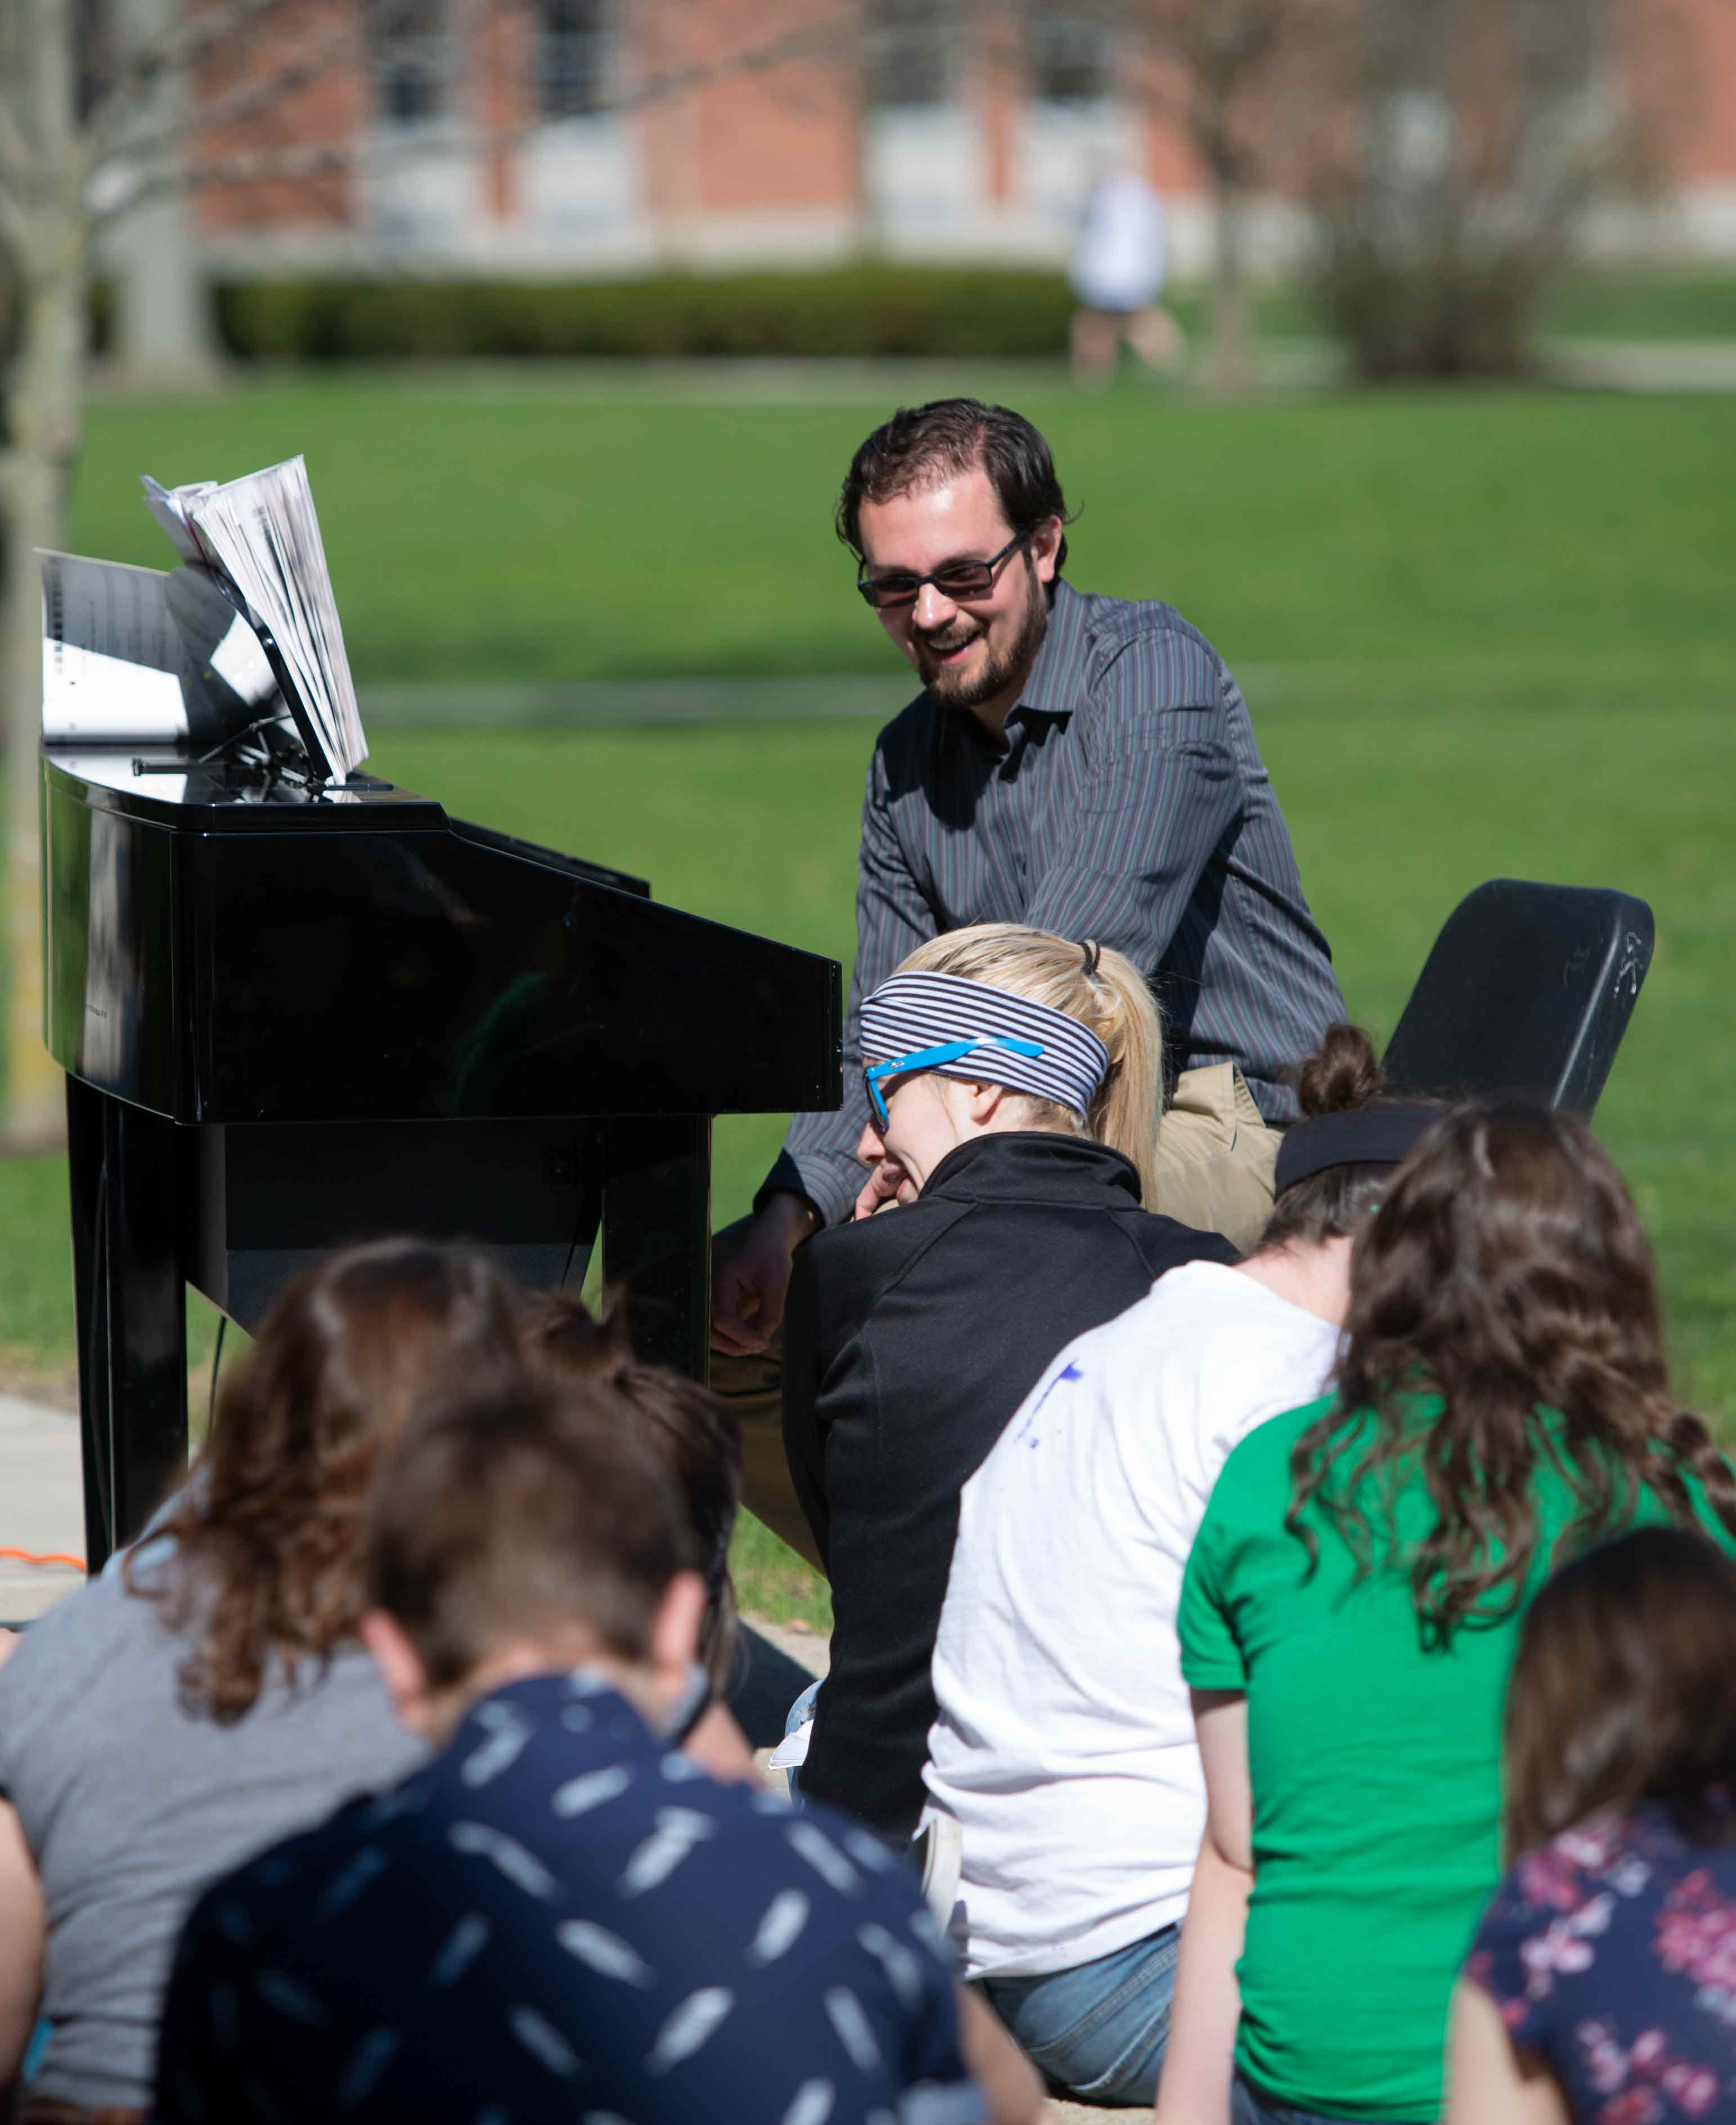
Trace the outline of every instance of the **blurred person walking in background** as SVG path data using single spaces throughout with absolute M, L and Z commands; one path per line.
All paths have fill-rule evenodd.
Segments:
M 1078 305 L 1071 323 L 1071 360 L 1076 381 L 1104 380 L 1112 374 L 1123 346 L 1151 371 L 1177 370 L 1185 355 L 1184 340 L 1176 320 L 1158 301 L 1166 276 L 1166 242 L 1163 200 L 1148 180 L 1129 167 L 1103 169 L 1089 190 L 1070 267 L 1070 282 Z

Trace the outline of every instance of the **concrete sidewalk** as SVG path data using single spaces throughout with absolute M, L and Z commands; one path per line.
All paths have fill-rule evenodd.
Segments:
M 7 1394 L 0 1394 L 0 1623 L 14 1623 L 32 1618 L 83 1581 L 83 1570 L 64 1565 L 34 1566 L 3 1552 L 12 1549 L 38 1556 L 60 1554 L 82 1559 L 84 1553 L 82 1477 L 77 1416 Z

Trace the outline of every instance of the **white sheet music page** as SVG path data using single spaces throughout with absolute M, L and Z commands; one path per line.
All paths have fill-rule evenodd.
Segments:
M 188 737 L 189 720 L 181 674 L 185 655 L 162 596 L 162 577 L 155 572 L 52 552 L 39 552 L 43 585 L 43 735 L 51 742 L 125 740 L 132 742 L 175 742 Z
M 368 754 L 319 526 L 303 458 L 298 457 L 226 483 L 195 483 L 167 490 L 149 478 L 144 482 L 147 506 L 186 558 L 197 558 L 223 575 L 274 638 L 329 766 L 332 780 L 342 783 Z

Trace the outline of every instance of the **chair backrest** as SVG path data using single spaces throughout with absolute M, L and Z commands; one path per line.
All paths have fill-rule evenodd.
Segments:
M 1647 902 L 1616 891 L 1498 879 L 1477 888 L 1454 910 L 1437 940 L 1389 1044 L 1382 1066 L 1390 1090 L 1448 1096 L 1512 1092 L 1541 1098 L 1588 1121 L 1596 1107 L 1650 963 L 1654 941 L 1654 915 Z

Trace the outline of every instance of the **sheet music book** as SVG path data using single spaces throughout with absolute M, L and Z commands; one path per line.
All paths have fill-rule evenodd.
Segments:
M 214 574 L 261 639 L 316 771 L 340 784 L 368 756 L 366 746 L 304 459 L 299 456 L 224 484 L 200 481 L 167 489 L 148 475 L 143 481 L 147 506 L 186 562 L 198 562 Z

